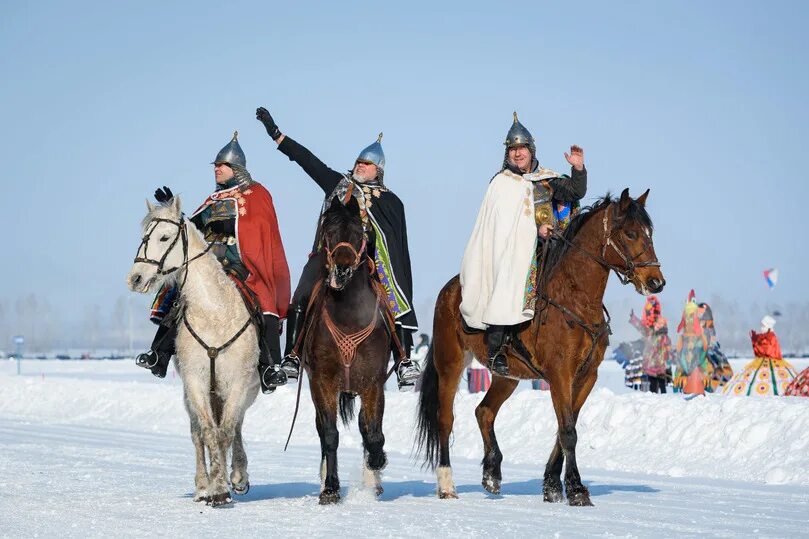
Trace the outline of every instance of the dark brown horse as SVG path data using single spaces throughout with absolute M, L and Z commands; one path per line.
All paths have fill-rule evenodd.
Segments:
M 374 267 L 367 251 L 368 245 L 360 217 L 357 201 L 352 197 L 346 205 L 335 198 L 324 214 L 321 227 L 322 256 L 324 261 L 324 279 L 314 289 L 307 313 L 307 326 L 303 343 L 302 359 L 310 381 L 310 390 L 316 413 L 316 425 L 322 449 L 320 504 L 336 503 L 340 498 L 340 486 L 337 468 L 337 451 L 339 440 L 337 425 L 338 408 L 344 424 L 348 424 L 354 415 L 354 396 L 360 395 L 359 427 L 364 445 L 363 479 L 365 486 L 375 489 L 377 495 L 382 494 L 381 471 L 387 463 L 382 430 L 386 368 L 391 351 L 391 338 L 386 326 L 387 311 L 381 307 L 379 288 L 374 276 Z
M 520 327 L 519 336 L 531 356 L 520 358 L 513 348 L 508 350 L 509 377 L 494 376 L 491 386 L 475 412 L 484 443 L 483 487 L 492 494 L 500 492 L 502 455 L 495 436 L 494 421 L 501 406 L 511 395 L 521 379 L 544 378 L 549 384 L 558 424 L 557 439 L 545 469 L 543 490 L 545 502 L 563 502 L 561 471 L 565 462 L 565 488 L 570 505 L 591 505 L 588 491 L 581 481 L 576 462 L 576 424 L 579 412 L 594 384 L 608 342 L 609 324 L 602 301 L 610 271 L 615 271 L 624 283 L 632 282 L 639 294 L 659 293 L 665 283 L 652 243 L 652 222 L 644 207 L 649 190 L 634 201 L 625 189 L 618 201 L 608 195 L 573 219 L 564 234 L 558 234 L 553 245 L 545 254 L 540 279 L 540 289 L 534 319 Z M 482 332 L 466 333 L 460 314 L 461 288 L 457 275 L 440 292 L 435 309 L 433 339 L 422 380 L 417 444 L 425 453 L 425 462 L 437 469 L 438 495 L 442 498 L 457 498 L 450 465 L 449 442 L 454 420 L 453 405 L 461 373 L 472 357 L 487 358 L 487 349 Z

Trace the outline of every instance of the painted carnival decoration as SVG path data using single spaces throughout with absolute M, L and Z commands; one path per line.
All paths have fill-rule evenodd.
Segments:
M 677 329 L 679 335 L 676 350 L 676 370 L 673 380 L 674 391 L 688 393 L 711 391 L 710 381 L 713 374 L 713 369 L 707 358 L 708 342 L 699 320 L 699 308 L 695 298 L 694 290 L 691 290 L 684 308 L 681 320 Z M 698 381 L 704 389 L 698 392 L 695 388 Z
M 699 302 L 698 308 L 700 323 L 708 343 L 708 347 L 706 352 L 707 358 L 713 369 L 710 381 L 711 391 L 715 392 L 732 378 L 733 374 L 732 368 L 717 339 L 714 317 L 710 305 L 704 302 Z
M 630 315 L 630 322 L 640 333 L 643 337 L 644 344 L 641 369 L 648 382 L 649 391 L 656 393 L 666 393 L 666 387 L 667 383 L 666 370 L 671 358 L 671 343 L 668 333 L 667 319 L 662 314 L 662 307 L 656 295 L 649 295 L 640 319 L 632 311 Z
M 778 339 L 774 331 L 775 320 L 771 315 L 767 315 L 761 320 L 761 332 L 751 331 L 751 340 L 755 358 L 750 362 L 724 386 L 723 394 L 735 396 L 782 396 L 786 394 L 787 388 L 795 377 L 795 370 L 789 362 L 783 359 Z

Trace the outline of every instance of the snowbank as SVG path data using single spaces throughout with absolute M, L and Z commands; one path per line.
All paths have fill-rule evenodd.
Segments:
M 677 476 L 689 476 L 784 484 L 809 484 L 809 399 L 783 397 L 766 399 L 736 398 L 712 395 L 687 401 L 680 396 L 633 393 L 617 394 L 608 388 L 595 389 L 579 419 L 579 462 L 582 467 Z M 127 363 L 95 362 L 90 366 L 80 363 L 80 372 L 37 375 L 15 376 L 5 368 L 0 375 L 0 416 L 43 424 L 58 423 L 100 426 L 112 429 L 186 435 L 189 423 L 181 401 L 182 390 L 178 378 L 156 382 Z M 498 418 L 496 427 L 505 463 L 536 465 L 537 477 L 541 475 L 557 429 L 549 392 L 519 391 L 505 404 Z M 287 435 L 295 398 L 294 387 L 284 387 L 270 397 L 260 396 L 248 413 L 243 432 L 250 445 L 280 452 Z M 388 392 L 386 396 L 385 435 L 388 452 L 411 453 L 417 395 Z M 455 399 L 456 422 L 453 455 L 477 459 L 482 456 L 482 444 L 473 411 L 483 394 L 471 395 L 462 390 Z M 290 448 L 318 445 L 309 393 L 304 388 L 301 408 Z M 341 432 L 340 446 L 358 448 L 361 442 L 356 423 Z M 60 362 L 59 369 L 71 369 L 67 362 Z

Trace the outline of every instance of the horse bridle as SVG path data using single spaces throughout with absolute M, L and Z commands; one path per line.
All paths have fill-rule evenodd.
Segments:
M 331 249 L 327 240 L 324 246 L 324 249 L 326 253 L 326 266 L 328 271 L 331 272 L 336 265 L 333 258 L 333 253 L 338 249 L 342 247 L 349 249 L 354 257 L 354 260 L 350 266 L 350 270 L 353 272 L 362 264 L 362 255 L 366 252 L 367 244 L 367 240 L 363 234 L 363 241 L 358 251 L 350 242 L 339 242 Z
M 603 221 L 604 233 L 606 237 L 605 243 L 602 249 L 601 258 L 604 265 L 613 271 L 624 286 L 634 279 L 636 268 L 651 267 L 660 267 L 661 264 L 656 259 L 642 262 L 636 262 L 637 259 L 642 256 L 649 250 L 651 246 L 650 242 L 645 239 L 643 249 L 636 255 L 631 257 L 626 254 L 629 250 L 621 239 L 617 239 L 613 240 L 612 235 L 613 231 L 609 226 L 609 215 L 612 211 L 609 209 L 604 213 Z M 608 247 L 612 248 L 625 264 L 625 269 L 619 268 L 606 262 L 606 251 Z M 648 238 L 650 234 L 644 230 L 644 232 Z

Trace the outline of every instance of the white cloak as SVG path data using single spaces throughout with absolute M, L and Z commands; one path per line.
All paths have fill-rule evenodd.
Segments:
M 549 169 L 541 169 L 536 173 L 519 175 L 507 169 L 496 175 L 490 183 L 477 217 L 473 231 L 465 250 L 460 273 L 460 282 L 462 289 L 461 313 L 468 326 L 478 329 L 485 329 L 490 325 L 515 325 L 534 318 L 534 310 L 525 307 L 526 284 L 536 250 L 537 230 L 534 213 L 533 184 L 526 177 L 535 181 L 559 176 Z

